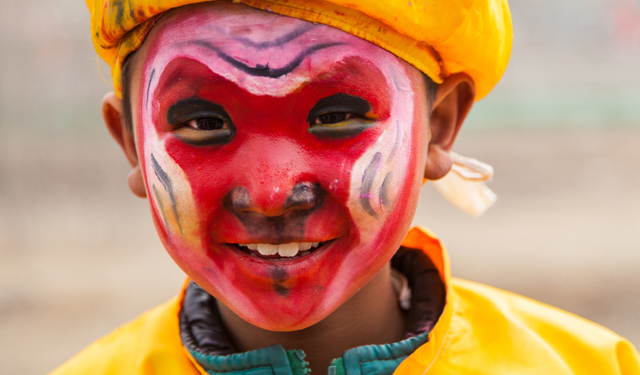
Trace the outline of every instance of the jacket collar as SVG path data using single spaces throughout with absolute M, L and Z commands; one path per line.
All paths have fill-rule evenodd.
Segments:
M 429 333 L 427 342 L 421 346 L 406 360 L 400 364 L 393 375 L 406 375 L 414 373 L 416 368 L 420 368 L 423 374 L 427 373 L 428 371 L 443 351 L 451 323 L 453 312 L 452 300 L 453 296 L 451 284 L 450 262 L 446 250 L 437 237 L 427 229 L 422 227 L 415 227 L 410 230 L 404 240 L 401 246 L 421 250 L 433 263 L 444 285 L 446 295 L 444 308 L 437 322 L 433 328 Z
M 448 258 L 438 239 L 425 229 L 414 228 L 407 235 L 400 250 L 392 260 L 392 267 L 406 276 L 412 291 L 408 322 L 408 330 L 403 340 L 392 344 L 363 346 L 348 350 L 339 358 L 333 360 L 328 369 L 329 375 L 370 375 L 401 373 L 405 366 L 401 362 L 408 358 L 412 361 L 419 361 L 424 368 L 428 368 L 441 350 L 451 318 L 451 306 L 445 302 L 450 297 L 449 268 Z M 215 299 L 192 281 L 183 293 L 182 309 L 180 313 L 180 334 L 183 344 L 194 361 L 209 374 L 260 375 L 308 375 L 309 369 L 302 350 L 285 350 L 280 344 L 243 353 L 237 353 L 219 317 Z

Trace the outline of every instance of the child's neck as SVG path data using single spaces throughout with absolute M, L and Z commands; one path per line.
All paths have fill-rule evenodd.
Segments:
M 238 350 L 242 352 L 278 344 L 282 345 L 286 349 L 300 349 L 304 351 L 313 375 L 325 374 L 332 359 L 340 357 L 346 350 L 363 345 L 391 343 L 401 340 L 406 330 L 406 318 L 399 306 L 397 296 L 392 287 L 390 267 L 388 263 L 369 283 L 328 317 L 316 324 L 303 330 L 288 332 L 277 332 L 265 330 L 250 324 L 240 318 L 224 305 L 219 304 L 220 315 Z

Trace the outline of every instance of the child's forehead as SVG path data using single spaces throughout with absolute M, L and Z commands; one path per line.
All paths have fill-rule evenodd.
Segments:
M 187 6 L 170 11 L 153 27 L 150 37 L 153 35 L 164 43 L 174 44 L 196 39 L 207 39 L 214 44 L 228 47 L 241 46 L 248 50 L 254 50 L 285 49 L 289 47 L 330 41 L 379 48 L 353 35 L 328 26 L 288 17 L 248 7 L 244 5 L 221 2 L 208 2 L 200 4 Z
M 260 10 L 243 5 L 224 2 L 208 2 L 205 3 L 182 7 L 171 11 L 164 17 L 163 23 L 172 28 L 183 28 L 216 34 L 220 37 L 238 41 L 243 41 L 253 46 L 268 47 L 286 43 L 321 25 L 302 20 Z
M 156 78 L 174 59 L 183 58 L 197 60 L 225 78 L 236 83 L 240 83 L 249 91 L 270 95 L 282 96 L 297 89 L 325 72 L 338 71 L 341 64 L 355 57 L 360 57 L 355 60 L 389 73 L 383 75 L 395 78 L 404 75 L 405 63 L 385 50 L 357 37 L 326 25 L 316 24 L 254 9 L 238 4 L 212 2 L 177 9 L 168 13 L 154 26 L 145 43 L 150 48 L 144 53 L 145 59 L 144 69 L 149 77 L 154 69 Z M 351 74 L 359 74 L 356 68 Z M 149 89 L 155 84 L 149 81 Z

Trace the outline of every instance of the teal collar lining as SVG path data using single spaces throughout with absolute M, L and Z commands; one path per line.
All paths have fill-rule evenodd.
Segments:
M 212 375 L 310 375 L 308 364 L 304 359 L 306 354 L 301 350 L 286 350 L 280 344 L 247 352 L 227 355 L 206 355 L 196 350 L 189 348 L 189 352 L 204 369 Z M 399 364 L 420 346 L 427 342 L 428 332 L 423 334 L 391 344 L 361 346 L 346 351 L 342 357 L 333 360 L 328 368 L 328 375 L 389 375 L 393 373 Z

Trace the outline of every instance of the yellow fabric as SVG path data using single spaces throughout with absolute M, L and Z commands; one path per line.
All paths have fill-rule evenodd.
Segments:
M 476 85 L 478 99 L 484 97 L 499 80 L 506 68 L 512 45 L 512 31 L 511 18 L 507 0 L 270 0 L 233 0 L 234 2 L 292 17 L 332 26 L 369 41 L 393 53 L 416 67 L 438 83 L 451 73 L 464 72 L 472 77 Z M 111 66 L 114 85 L 117 95 L 121 90 L 120 77 L 122 64 L 127 56 L 138 48 L 158 16 L 165 11 L 184 5 L 202 2 L 209 0 L 85 0 L 91 13 L 91 29 L 94 46 L 101 57 Z
M 605 328 L 566 312 L 508 292 L 484 285 L 449 277 L 449 264 L 447 255 L 437 239 L 426 230 L 413 228 L 407 236 L 402 246 L 421 249 L 432 259 L 445 283 L 447 290 L 447 304 L 427 343 L 419 348 L 399 366 L 394 375 L 439 374 L 473 375 L 522 374 L 563 375 L 567 374 L 640 375 L 640 358 L 635 348 L 628 342 Z M 96 342 L 55 371 L 53 375 L 73 374 L 134 375 L 206 375 L 205 371 L 200 367 L 181 344 L 178 325 L 178 316 L 183 296 L 182 294 Z

